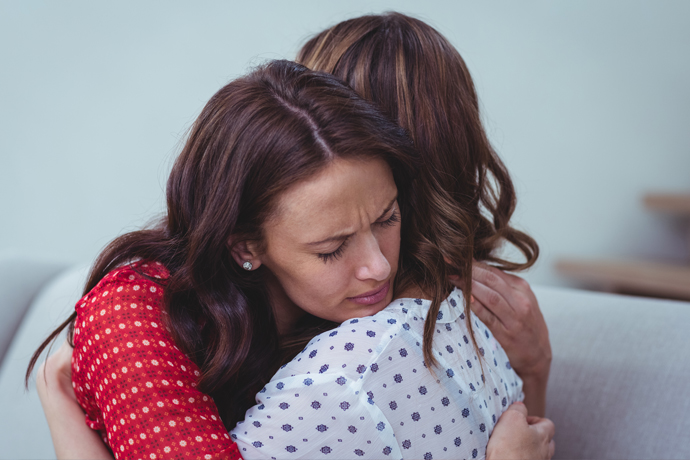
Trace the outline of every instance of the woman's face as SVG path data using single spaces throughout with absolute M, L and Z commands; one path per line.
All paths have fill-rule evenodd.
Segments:
M 397 269 L 400 241 L 400 215 L 397 203 L 397 190 L 390 167 L 381 159 L 353 160 L 336 159 L 325 169 L 313 177 L 292 187 L 279 198 L 276 215 L 264 224 L 265 250 L 257 259 L 270 270 L 289 299 L 304 310 L 323 319 L 339 322 L 352 318 L 372 315 L 383 309 L 392 299 L 393 288 L 392 284 Z

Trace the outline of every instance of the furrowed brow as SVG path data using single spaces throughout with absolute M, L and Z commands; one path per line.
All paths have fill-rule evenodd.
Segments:
M 397 195 L 396 195 L 383 212 L 378 218 L 377 221 L 381 220 L 384 216 L 390 212 L 398 198 Z
M 341 234 L 335 235 L 320 241 L 314 242 L 306 243 L 307 246 L 316 246 L 335 241 L 341 241 L 351 237 L 354 233 L 349 233 L 345 234 Z M 390 202 L 386 208 L 382 213 L 376 220 L 377 221 L 383 219 L 385 215 L 389 213 L 397 200 L 397 194 L 396 197 Z

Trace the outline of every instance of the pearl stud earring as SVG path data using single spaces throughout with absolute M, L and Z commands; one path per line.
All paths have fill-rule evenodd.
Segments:
M 249 261 L 245 261 L 242 266 L 245 270 L 249 271 L 252 270 L 253 266 L 251 262 Z

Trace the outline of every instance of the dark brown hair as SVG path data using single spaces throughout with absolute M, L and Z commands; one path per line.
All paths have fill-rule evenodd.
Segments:
M 269 380 L 285 356 L 264 284 L 265 266 L 248 273 L 234 263 L 228 241 L 262 241 L 262 225 L 271 214 L 278 196 L 293 185 L 315 174 L 337 157 L 381 158 L 390 166 L 398 189 L 400 210 L 403 220 L 401 235 L 405 249 L 401 257 L 401 284 L 422 280 L 423 289 L 433 294 L 435 311 L 448 291 L 444 262 L 435 244 L 437 228 L 424 222 L 434 214 L 453 222 L 453 204 L 442 191 L 437 195 L 431 185 L 415 180 L 420 160 L 404 130 L 332 75 L 313 71 L 289 61 L 274 61 L 223 87 L 209 101 L 194 124 L 185 145 L 173 167 L 167 183 L 167 214 L 156 227 L 122 235 L 111 243 L 97 258 L 83 293 L 89 292 L 111 269 L 139 260 L 159 261 L 170 271 L 165 281 L 155 280 L 163 286 L 168 325 L 178 346 L 201 368 L 198 388 L 214 397 L 226 427 L 233 427 L 252 403 L 256 391 Z M 71 316 L 34 354 L 26 379 L 42 350 L 67 325 L 71 336 L 75 315 Z M 335 325 L 312 317 L 297 329 L 315 332 Z M 467 245 L 460 240 L 451 255 L 458 258 L 467 257 Z M 431 187 L 429 193 L 416 187 Z
M 459 207 L 465 211 L 473 232 L 473 256 L 476 260 L 489 262 L 504 270 L 521 270 L 532 266 L 538 257 L 539 249 L 534 239 L 510 226 L 509 222 L 516 205 L 515 191 L 508 171 L 490 144 L 481 122 L 478 99 L 470 73 L 461 56 L 445 37 L 423 21 L 398 13 L 364 16 L 344 21 L 316 35 L 307 42 L 298 54 L 297 61 L 314 70 L 328 72 L 344 80 L 364 98 L 374 102 L 409 133 L 424 162 L 423 180 L 435 177 Z M 509 261 L 496 253 L 503 240 L 511 243 L 525 256 L 524 262 Z

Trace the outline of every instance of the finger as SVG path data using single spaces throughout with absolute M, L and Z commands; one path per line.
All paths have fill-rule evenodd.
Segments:
M 550 419 L 543 418 L 535 423 L 530 425 L 530 427 L 534 428 L 545 441 L 546 442 L 550 442 L 553 438 L 555 434 L 555 425 Z
M 513 289 L 523 291 L 531 289 L 528 283 L 522 278 L 514 274 L 508 273 L 495 267 L 482 262 L 474 262 L 473 267 L 483 270 L 493 275 L 498 277 L 509 286 Z
M 554 456 L 555 452 L 555 441 L 552 439 L 549 444 L 548 449 L 548 458 L 549 460 Z
M 528 415 L 528 411 L 527 408 L 524 403 L 520 402 L 516 402 L 512 404 L 505 410 L 508 411 L 515 411 L 521 414 L 525 417 L 529 416 Z
M 499 294 L 507 299 L 509 304 L 511 299 L 513 290 L 512 286 L 508 283 L 507 276 L 505 273 L 493 267 L 478 265 L 473 265 L 472 272 L 472 279 L 478 281 L 495 291 Z
M 478 301 L 494 315 L 508 329 L 516 327 L 517 320 L 515 311 L 504 297 L 490 287 L 474 279 L 472 285 L 472 294 L 477 302 Z
M 503 332 L 505 328 L 499 319 L 477 299 L 472 296 L 470 304 L 471 309 L 475 314 L 492 332 L 496 336 L 500 336 Z
M 514 274 L 506 272 L 498 268 L 483 262 L 476 262 L 475 265 L 480 268 L 488 271 L 498 276 L 514 288 L 521 284 L 524 280 L 524 279 Z

